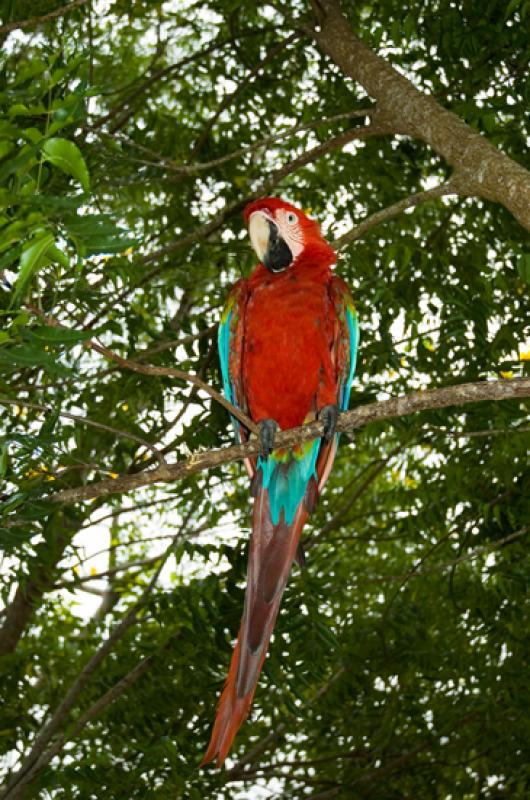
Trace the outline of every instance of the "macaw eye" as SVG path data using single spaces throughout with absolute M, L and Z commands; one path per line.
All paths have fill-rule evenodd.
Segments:
M 297 222 L 297 218 L 296 214 L 292 212 L 288 212 L 287 217 L 287 222 L 290 224 L 294 224 Z

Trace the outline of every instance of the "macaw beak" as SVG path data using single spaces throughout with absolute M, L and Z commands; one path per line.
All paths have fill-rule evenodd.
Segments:
M 275 273 L 284 271 L 293 261 L 293 254 L 286 242 L 281 236 L 277 225 L 267 212 L 259 210 L 252 213 L 249 220 L 249 233 L 252 245 L 259 259 L 270 272 Z

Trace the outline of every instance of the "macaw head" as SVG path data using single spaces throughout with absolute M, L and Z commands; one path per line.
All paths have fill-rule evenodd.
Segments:
M 251 203 L 244 209 L 244 217 L 247 224 L 252 245 L 261 263 L 272 273 L 281 273 L 310 256 L 322 263 L 323 259 L 328 264 L 333 263 L 336 257 L 335 252 L 323 238 L 318 224 L 299 209 L 278 198 L 264 198 Z

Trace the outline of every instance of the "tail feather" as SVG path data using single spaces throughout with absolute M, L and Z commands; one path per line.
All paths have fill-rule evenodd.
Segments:
M 299 504 L 291 524 L 285 523 L 283 512 L 277 525 L 272 522 L 267 488 L 257 487 L 254 506 L 253 531 L 250 542 L 249 562 L 244 610 L 237 642 L 234 650 L 228 675 L 220 700 L 210 742 L 201 766 L 217 757 L 217 767 L 223 763 L 239 728 L 249 712 L 259 675 L 261 671 L 292 564 L 296 554 L 301 531 L 308 515 L 308 511 L 303 501 Z

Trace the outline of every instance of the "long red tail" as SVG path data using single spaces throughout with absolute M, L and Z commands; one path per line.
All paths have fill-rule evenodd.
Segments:
M 223 763 L 239 728 L 249 712 L 257 682 L 265 657 L 291 567 L 296 554 L 301 531 L 308 516 L 305 502 L 301 502 L 290 525 L 285 524 L 282 513 L 279 524 L 273 525 L 271 518 L 268 491 L 260 488 L 255 500 L 253 516 L 253 531 L 251 536 L 245 602 L 241 624 L 228 675 L 219 703 L 210 742 L 201 766 L 217 757 L 217 767 Z

